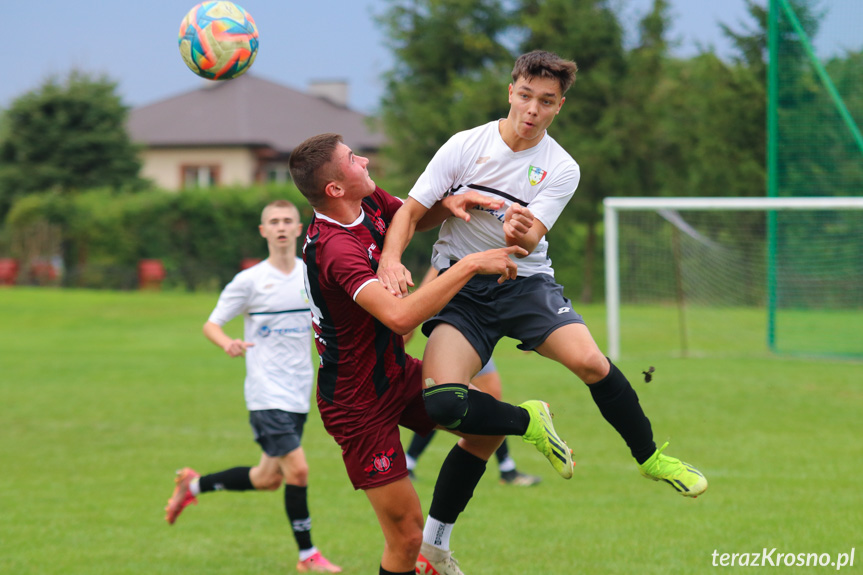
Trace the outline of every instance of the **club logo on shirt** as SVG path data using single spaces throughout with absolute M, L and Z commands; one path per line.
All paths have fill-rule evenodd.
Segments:
M 535 186 L 543 181 L 548 172 L 539 168 L 531 165 L 528 170 L 528 178 L 531 186 Z
M 385 474 L 391 471 L 395 452 L 395 448 L 391 448 L 387 451 L 374 454 L 371 465 L 367 466 L 364 470 L 371 477 L 372 477 L 379 473 Z
M 387 226 L 385 221 L 381 216 L 381 211 L 379 208 L 371 218 L 374 226 L 380 234 L 385 234 Z

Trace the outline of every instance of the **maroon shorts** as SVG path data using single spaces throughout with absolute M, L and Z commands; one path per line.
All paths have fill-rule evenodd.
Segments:
M 343 407 L 330 404 L 318 398 L 319 410 L 325 427 L 341 447 L 344 463 L 351 482 L 355 489 L 367 489 L 385 485 L 408 475 L 400 434 L 399 425 L 425 436 L 437 426 L 426 412 L 422 395 L 422 365 L 420 361 L 408 356 L 405 371 L 405 381 L 392 382 L 386 392 L 373 404 L 358 410 L 347 410 Z

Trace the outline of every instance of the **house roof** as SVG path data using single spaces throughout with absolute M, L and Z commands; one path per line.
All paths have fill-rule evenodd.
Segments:
M 334 132 L 342 135 L 346 144 L 357 150 L 374 150 L 380 148 L 384 141 L 383 135 L 370 129 L 365 115 L 318 96 L 307 94 L 247 73 L 231 81 L 209 82 L 207 86 L 132 110 L 127 125 L 132 139 L 152 147 L 199 146 L 266 146 L 281 152 L 289 152 L 308 137 L 325 132 Z

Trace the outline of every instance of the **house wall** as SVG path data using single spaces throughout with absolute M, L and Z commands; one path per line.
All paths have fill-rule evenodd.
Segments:
M 167 190 L 177 191 L 183 188 L 183 168 L 191 166 L 212 166 L 218 175 L 218 185 L 227 186 L 236 185 L 245 186 L 253 184 L 258 163 L 254 154 L 250 149 L 241 147 L 232 147 L 218 148 L 160 148 L 143 150 L 140 155 L 142 162 L 141 177 L 153 180 L 158 187 Z

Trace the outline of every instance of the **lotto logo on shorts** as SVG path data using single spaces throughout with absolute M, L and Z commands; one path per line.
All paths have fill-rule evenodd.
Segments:
M 395 448 L 391 448 L 386 452 L 380 452 L 375 454 L 371 465 L 367 466 L 364 470 L 371 477 L 372 477 L 379 473 L 388 473 L 392 468 L 395 451 Z

